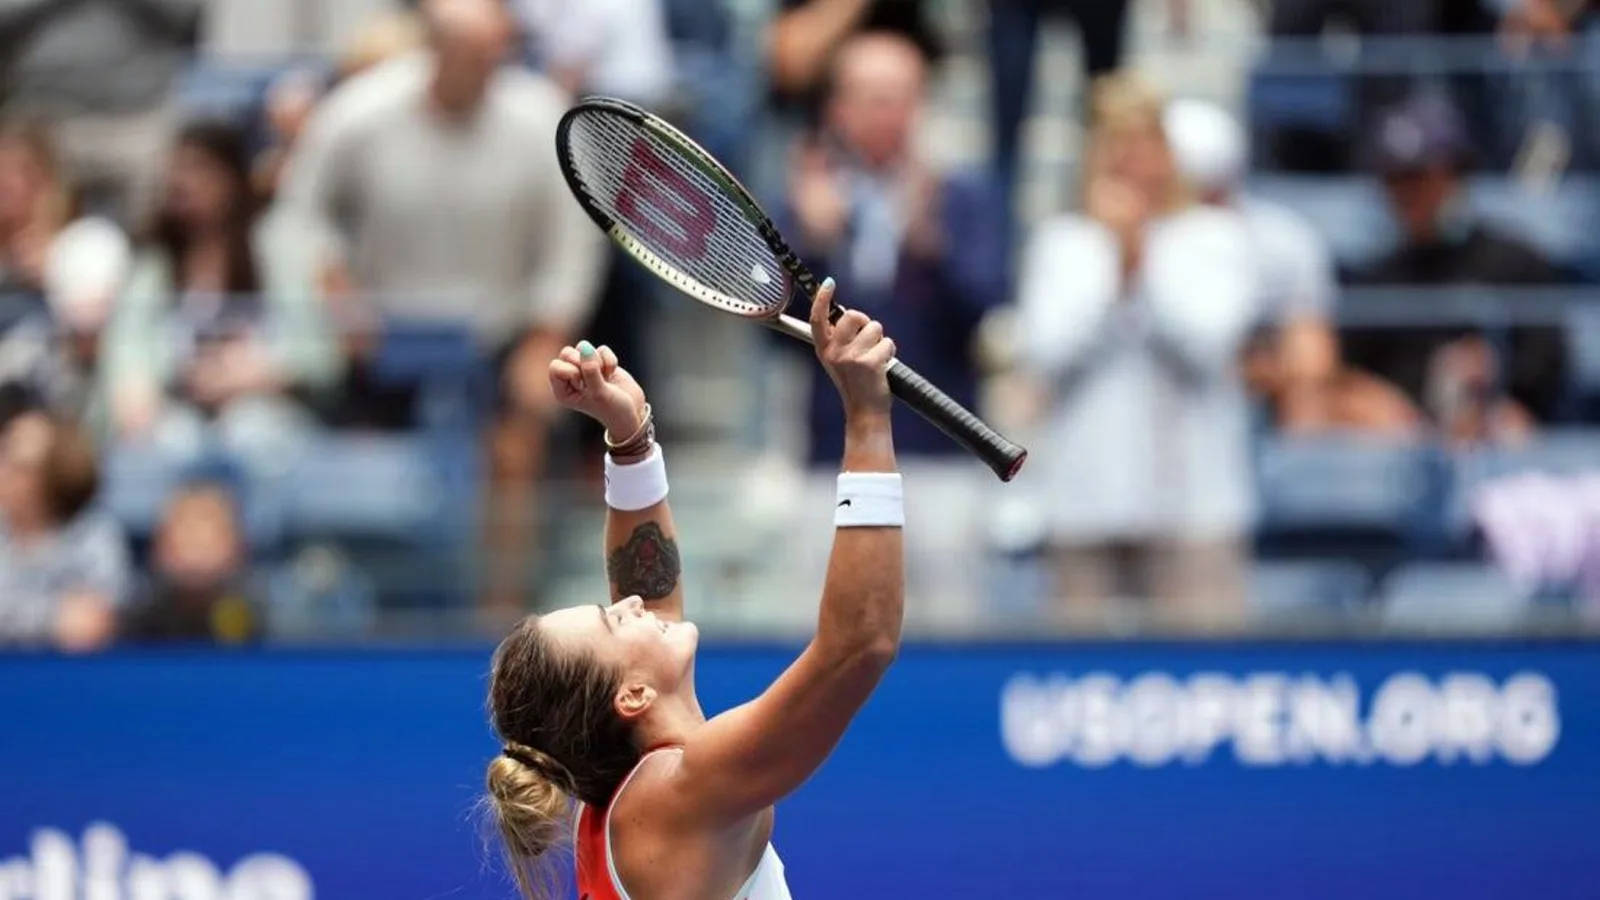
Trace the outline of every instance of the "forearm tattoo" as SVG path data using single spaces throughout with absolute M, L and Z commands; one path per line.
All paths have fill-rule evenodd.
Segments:
M 618 595 L 622 598 L 636 594 L 646 600 L 660 599 L 669 595 L 675 589 L 681 573 L 681 563 L 676 542 L 664 534 L 659 524 L 652 520 L 638 525 L 624 544 L 612 551 L 607 559 L 607 574 Z

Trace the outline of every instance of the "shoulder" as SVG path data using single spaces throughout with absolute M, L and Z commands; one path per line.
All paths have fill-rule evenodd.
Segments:
M 1492 224 L 1480 224 L 1475 229 L 1469 244 L 1472 253 L 1479 256 L 1480 264 L 1495 271 L 1491 273 L 1496 278 L 1510 282 L 1551 282 L 1563 280 L 1563 273 L 1535 245 Z
M 692 812 L 682 800 L 688 795 L 682 748 L 675 747 L 657 750 L 646 754 L 620 786 L 604 814 L 613 835 L 659 834 L 667 829 L 678 830 L 692 819 Z
M 426 84 L 429 62 L 425 54 L 412 53 L 387 62 L 350 79 L 338 87 L 324 99 L 315 116 L 314 125 L 331 138 L 345 137 L 382 124 L 409 107 L 419 99 Z
M 1245 198 L 1239 207 L 1253 233 L 1263 240 L 1279 246 L 1301 248 L 1320 253 L 1325 244 L 1323 236 L 1307 218 L 1294 210 L 1277 202 L 1255 198 Z
M 682 776 L 683 747 L 665 747 L 646 753 L 622 784 L 612 802 L 613 809 L 626 801 L 656 792 Z
M 553 81 L 537 73 L 519 67 L 505 66 L 496 74 L 492 98 L 495 111 L 502 119 L 522 126 L 541 129 L 552 129 L 571 102 L 569 95 Z
M 126 536 L 120 524 L 109 514 L 103 510 L 91 507 L 78 515 L 63 530 L 63 544 L 73 556 L 109 561 L 119 565 L 127 555 Z
M 975 201 L 993 201 L 1003 196 L 1001 184 L 987 169 L 964 167 L 940 173 L 938 183 L 946 194 Z
M 1087 216 L 1077 213 L 1066 213 L 1043 220 L 1033 228 L 1029 240 L 1029 246 L 1039 250 L 1048 250 L 1055 252 L 1101 246 L 1112 247 L 1112 235 L 1101 223 Z

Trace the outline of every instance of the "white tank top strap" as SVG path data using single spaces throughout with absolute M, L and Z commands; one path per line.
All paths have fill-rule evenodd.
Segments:
M 756 867 L 731 900 L 792 900 L 786 883 L 783 864 L 772 845 L 768 843 Z M 659 747 L 646 753 L 622 781 L 605 812 L 603 824 L 607 870 L 613 887 L 621 900 L 631 900 L 616 869 L 610 830 L 611 814 L 626 787 L 651 756 L 664 752 L 683 752 L 683 747 Z
M 656 748 L 644 754 L 618 787 L 610 803 L 605 810 L 603 827 L 604 833 L 606 865 L 613 886 L 621 900 L 630 900 L 615 866 L 615 856 L 613 851 L 610 828 L 612 812 L 623 793 L 634 777 L 651 757 L 659 753 L 668 752 L 682 753 L 682 747 L 669 746 Z

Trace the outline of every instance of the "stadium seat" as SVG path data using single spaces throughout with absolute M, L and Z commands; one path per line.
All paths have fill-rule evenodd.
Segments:
M 1590 299 L 1585 302 L 1571 304 L 1567 313 L 1566 330 L 1570 386 L 1579 416 L 1590 421 L 1600 421 L 1600 304 Z
M 1381 187 L 1375 179 L 1361 176 L 1278 175 L 1255 175 L 1249 182 L 1250 193 L 1286 205 L 1304 216 L 1327 242 L 1336 262 L 1342 266 L 1357 266 L 1376 259 L 1394 245 L 1399 235 L 1389 212 Z
M 101 485 L 98 503 L 118 521 L 136 541 L 141 543 L 152 535 L 159 524 L 173 490 L 188 479 L 220 480 L 232 487 L 242 515 L 246 539 L 256 554 L 271 554 L 284 536 L 284 511 L 281 494 L 270 485 L 252 481 L 223 461 L 211 460 L 195 465 L 181 465 L 152 447 L 135 443 L 121 443 L 109 450 L 101 459 Z
M 1268 437 L 1258 447 L 1258 473 L 1261 508 L 1260 535 L 1263 553 L 1298 556 L 1297 547 L 1322 548 L 1319 556 L 1346 552 L 1374 562 L 1426 540 L 1436 529 L 1437 508 L 1443 491 L 1443 474 L 1436 455 L 1426 445 L 1374 440 L 1356 434 L 1313 438 Z
M 286 533 L 295 543 L 333 541 L 370 571 L 387 603 L 404 605 L 448 605 L 464 601 L 471 590 L 466 568 L 477 533 L 480 489 L 476 448 L 449 435 L 425 432 L 405 435 L 348 435 L 323 438 L 286 479 L 283 488 Z
M 1477 563 L 1424 563 L 1406 566 L 1386 578 L 1381 594 L 1380 619 L 1386 629 L 1405 631 L 1473 631 L 1496 632 L 1515 627 L 1525 619 L 1531 607 L 1529 595 L 1495 569 Z
M 1546 190 L 1533 189 L 1512 178 L 1481 176 L 1472 179 L 1468 196 L 1476 215 L 1531 243 L 1557 262 L 1593 277 L 1600 266 L 1600 179 L 1593 176 L 1568 176 Z
M 1263 624 L 1282 622 L 1319 624 L 1329 618 L 1347 615 L 1360 606 L 1369 596 L 1371 581 L 1367 569 L 1358 563 L 1347 560 L 1314 559 L 1287 561 L 1262 561 L 1255 564 L 1250 575 L 1250 607 L 1252 618 Z
M 1549 192 L 1534 191 L 1507 177 L 1477 176 L 1469 180 L 1468 200 L 1478 217 L 1530 242 L 1559 263 L 1593 276 L 1600 267 L 1600 180 L 1593 176 L 1569 176 Z M 1272 174 L 1254 176 L 1249 189 L 1259 196 L 1285 204 L 1304 215 L 1328 243 L 1339 265 L 1354 268 L 1374 260 L 1392 247 L 1399 237 L 1380 183 L 1366 174 L 1329 176 Z
M 475 431 L 487 409 L 491 392 L 490 371 L 485 353 L 468 327 L 462 323 L 418 320 L 390 320 L 384 323 L 383 335 L 373 366 L 374 376 L 384 384 L 419 386 L 417 420 L 425 428 L 463 429 Z
M 178 105 L 186 114 L 242 121 L 259 106 L 266 89 L 290 60 L 249 63 L 225 61 L 200 57 L 181 73 L 176 91 Z
M 426 440 L 411 436 L 363 435 L 324 438 L 286 480 L 284 501 L 288 526 L 297 533 L 390 537 L 421 542 L 447 539 L 454 519 L 459 518 L 456 501 L 445 488 L 439 466 Z

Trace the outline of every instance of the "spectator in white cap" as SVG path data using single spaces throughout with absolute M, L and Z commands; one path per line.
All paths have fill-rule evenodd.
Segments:
M 1049 407 L 1036 442 L 1049 448 L 1023 477 L 1037 484 L 1032 493 L 1044 499 L 1059 592 L 1069 621 L 1122 610 L 1106 603 L 1131 598 L 1156 600 L 1151 612 L 1178 625 L 1228 627 L 1241 620 L 1255 499 L 1250 464 L 1248 402 L 1236 362 L 1257 310 L 1253 252 L 1241 216 L 1197 203 L 1178 174 L 1162 119 L 1163 99 L 1136 77 L 1119 73 L 1096 81 L 1083 180 L 1083 211 L 1042 222 L 1029 242 L 1020 271 L 1018 348 L 1026 370 L 1046 387 Z
M 1246 135 L 1235 117 L 1211 102 L 1185 98 L 1168 103 L 1163 119 L 1178 171 L 1196 193 L 1198 202 L 1238 213 L 1247 228 L 1258 273 L 1258 335 L 1245 352 L 1250 387 L 1268 402 L 1276 425 L 1294 433 L 1336 427 L 1408 432 L 1417 422 L 1416 412 L 1401 394 L 1376 378 L 1342 368 L 1337 334 L 1331 322 L 1337 291 L 1333 264 L 1325 240 L 1308 221 L 1287 206 L 1249 194 L 1243 187 L 1248 165 Z

